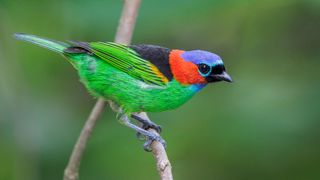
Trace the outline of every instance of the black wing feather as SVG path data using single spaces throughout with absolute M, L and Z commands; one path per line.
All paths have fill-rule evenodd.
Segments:
M 160 71 L 162 73 L 167 77 L 169 81 L 172 80 L 173 76 L 173 75 L 170 68 L 169 61 L 169 55 L 171 50 L 168 48 L 152 45 L 148 45 L 142 44 L 140 45 L 130 45 L 129 47 L 135 51 L 144 59 L 149 61 L 157 67 Z

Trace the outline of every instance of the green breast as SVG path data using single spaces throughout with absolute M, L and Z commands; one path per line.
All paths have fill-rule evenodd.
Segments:
M 164 86 L 150 85 L 136 79 L 121 71 L 120 71 L 94 56 L 82 55 L 79 55 L 71 57 L 71 61 L 78 70 L 81 80 L 87 88 L 93 95 L 107 99 L 110 99 L 114 101 L 124 108 L 127 112 L 137 112 L 141 111 L 152 112 L 156 112 L 168 110 L 176 108 L 183 104 L 193 96 L 196 92 L 192 86 L 186 86 L 182 85 L 175 80 L 171 81 Z

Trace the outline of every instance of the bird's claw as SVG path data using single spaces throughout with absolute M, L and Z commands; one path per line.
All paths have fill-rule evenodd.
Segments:
M 149 153 L 151 150 L 151 144 L 154 142 L 152 141 L 156 141 L 160 142 L 166 149 L 166 142 L 162 139 L 160 135 L 158 135 L 161 133 L 162 129 L 161 126 L 153 122 L 148 119 L 141 118 L 141 117 L 134 114 L 132 114 L 131 117 L 138 121 L 142 124 L 141 128 L 144 131 L 138 130 L 136 135 L 138 139 L 143 140 L 145 140 L 144 146 L 144 150 L 148 151 Z M 154 133 L 147 130 L 152 129 L 153 129 L 158 133 Z
M 142 141 L 146 140 L 145 136 L 139 132 L 137 132 L 136 135 L 137 138 Z
M 151 152 L 152 151 L 151 146 L 151 144 L 154 142 L 152 141 L 157 141 L 161 143 L 165 149 L 167 147 L 166 143 L 162 138 L 161 136 L 154 134 L 154 136 L 147 137 L 147 139 L 143 146 L 144 150 L 148 152 Z
M 141 128 L 145 130 L 148 130 L 150 128 L 154 129 L 159 133 L 161 133 L 162 129 L 160 125 L 157 125 L 157 124 L 153 122 L 148 119 L 141 118 L 141 117 L 134 114 L 132 114 L 131 117 L 138 121 L 142 124 L 142 127 Z
M 157 131 L 157 133 L 161 133 L 162 131 L 162 127 L 159 125 L 155 124 L 151 123 L 153 124 L 143 124 L 142 127 L 143 129 L 147 130 L 151 128 Z
M 147 130 L 151 128 L 157 131 L 158 134 L 159 132 L 159 135 L 162 131 L 162 127 L 160 125 L 154 124 L 143 124 L 142 127 L 142 129 Z M 140 133 L 138 131 L 136 135 L 139 140 L 145 140 L 145 137 Z
M 151 128 L 156 130 L 159 134 L 162 132 L 162 127 L 159 125 L 155 124 L 151 126 L 150 126 L 145 127 L 148 129 Z

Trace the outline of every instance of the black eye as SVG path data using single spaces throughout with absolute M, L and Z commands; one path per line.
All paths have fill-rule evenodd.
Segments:
M 224 65 L 217 65 L 212 68 L 212 73 L 215 74 L 221 74 L 224 73 L 222 72 L 226 70 L 225 69 Z
M 200 64 L 198 64 L 198 68 L 200 73 L 202 76 L 206 76 L 210 74 L 212 69 L 210 68 L 212 67 L 206 64 L 202 63 Z

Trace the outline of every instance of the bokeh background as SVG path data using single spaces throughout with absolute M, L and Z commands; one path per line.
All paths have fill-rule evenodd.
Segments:
M 167 151 L 172 163 L 175 179 L 185 180 L 202 179 L 231 180 L 316 180 L 320 179 L 320 11 L 320 0 L 241 0 L 237 1 L 225 0 L 176 0 L 144 1 L 142 3 L 132 43 L 144 43 L 155 44 L 173 48 L 209 50 L 222 56 L 229 72 L 236 82 L 232 84 L 220 83 L 208 86 L 190 101 L 177 110 L 149 114 L 152 119 L 163 126 L 163 136 L 168 144 Z M 70 64 L 57 54 L 30 44 L 14 40 L 12 36 L 14 32 L 30 33 L 59 40 L 113 41 L 122 6 L 122 1 L 108 0 L 87 1 L 83 0 L 0 0 L 0 180 L 52 180 L 61 179 L 65 165 L 84 122 L 95 102 L 95 98 L 90 96 L 79 81 L 76 73 Z M 144 180 L 159 179 L 152 154 L 142 151 L 142 142 L 137 140 L 133 131 L 119 124 L 115 118 L 115 114 L 107 108 L 98 124 L 88 145 L 82 162 L 80 175 L 81 179 Z

